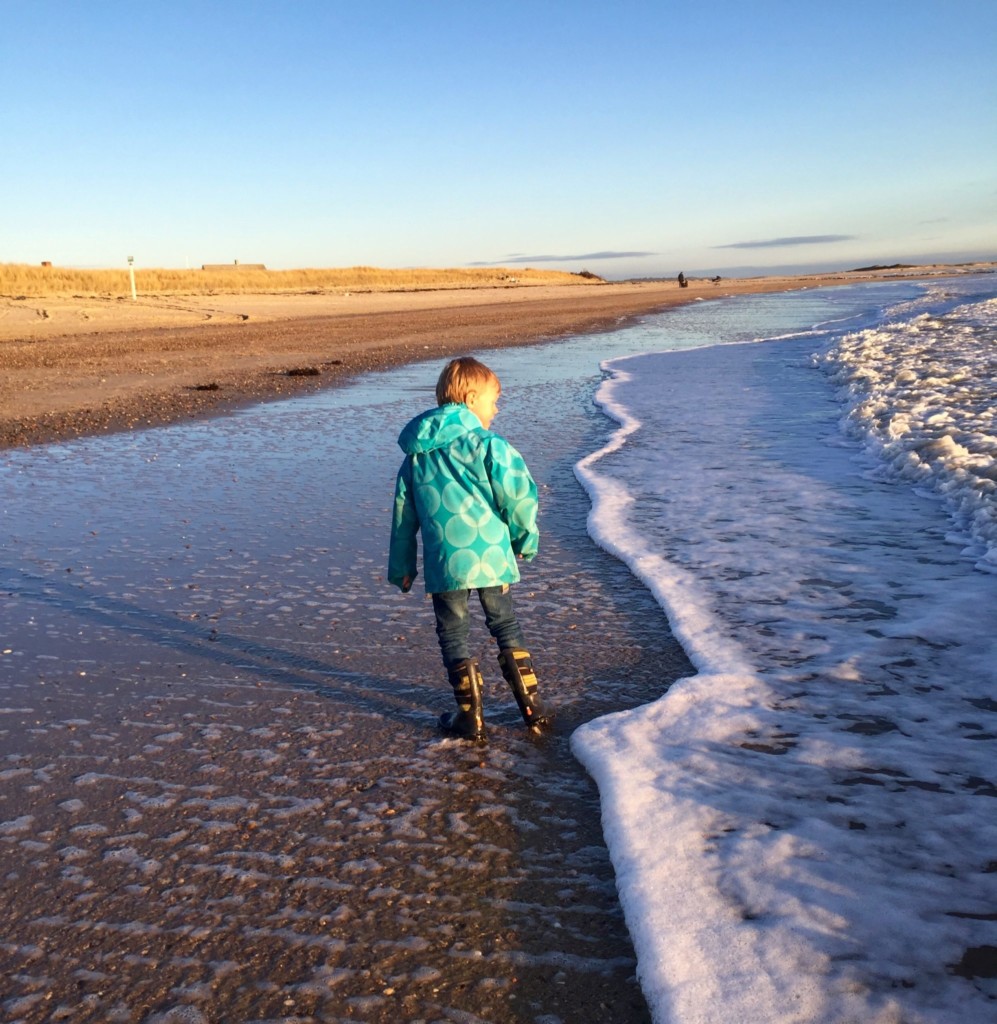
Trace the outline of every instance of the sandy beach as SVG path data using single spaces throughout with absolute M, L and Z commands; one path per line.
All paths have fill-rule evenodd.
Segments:
M 278 398 L 334 384 L 371 369 L 480 349 L 523 344 L 606 328 L 669 305 L 738 294 L 840 285 L 863 279 L 897 277 L 897 271 L 875 273 L 692 281 L 683 289 L 676 282 L 618 283 L 327 294 L 266 294 L 109 297 L 55 295 L 42 298 L 0 295 L 0 445 L 7 447 L 162 424 L 225 411 L 250 402 Z M 916 268 L 910 275 L 938 272 L 931 268 Z
M 7 560 L 0 571 L 0 845 L 7 865 L 0 900 L 0 1017 L 36 1024 L 52 1020 L 170 1024 L 225 1021 L 466 1020 L 646 1024 L 649 1020 L 601 826 L 598 793 L 569 748 L 573 730 L 598 716 L 650 702 L 693 669 L 648 589 L 587 534 L 588 501 L 573 474 L 574 463 L 603 444 L 611 424 L 590 402 L 608 339 L 595 336 L 495 356 L 510 381 L 498 427 L 518 440 L 542 489 L 542 553 L 525 571 L 516 603 L 559 717 L 555 733 L 537 744 L 522 729 L 480 628 L 490 739 L 482 750 L 439 738 L 434 717 L 449 706 L 428 605 L 420 592 L 402 596 L 384 581 L 385 542 L 399 422 L 431 386 L 432 368 L 404 364 L 599 330 L 680 301 L 850 283 L 851 276 L 676 284 L 312 296 L 218 296 L 194 300 L 0 299 Z M 98 434 L 67 447 L 40 442 Z M 399 367 L 371 382 L 364 370 Z

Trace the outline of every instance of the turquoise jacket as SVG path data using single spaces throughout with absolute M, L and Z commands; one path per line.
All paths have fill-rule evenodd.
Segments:
M 520 579 L 516 556 L 531 560 L 539 547 L 537 487 L 520 453 L 502 437 L 484 428 L 478 418 L 465 405 L 450 403 L 416 416 L 402 431 L 398 442 L 406 456 L 397 476 L 389 556 L 388 580 L 401 588 L 403 578 L 416 579 L 417 533 L 422 529 L 425 584 L 428 594 L 514 583 Z

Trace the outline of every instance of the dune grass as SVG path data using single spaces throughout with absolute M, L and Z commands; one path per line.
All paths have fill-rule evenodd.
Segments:
M 386 291 L 599 283 L 593 276 L 550 270 L 496 268 L 412 269 L 390 269 L 367 267 L 320 269 L 264 270 L 234 266 L 230 269 L 190 270 L 135 267 L 135 281 L 138 294 L 159 295 L 234 293 L 311 293 L 357 291 Z M 0 297 L 38 297 L 59 295 L 102 296 L 131 295 L 128 268 L 91 270 L 0 262 Z

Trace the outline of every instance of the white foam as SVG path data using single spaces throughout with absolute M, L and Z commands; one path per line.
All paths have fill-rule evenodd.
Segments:
M 846 426 L 896 477 L 927 488 L 942 497 L 966 543 L 978 545 L 979 568 L 997 572 L 997 409 L 994 382 L 997 377 L 997 298 L 956 307 L 942 315 L 924 313 L 845 336 L 820 357 L 839 387 L 847 409 Z
M 594 501 L 589 532 L 624 560 L 658 598 L 699 674 L 676 683 L 653 705 L 595 720 L 573 734 L 573 749 L 599 783 L 604 823 L 642 984 L 656 1022 L 695 1022 L 948 1022 L 956 1005 L 962 1022 L 992 1021 L 997 984 L 974 965 L 974 951 L 997 947 L 995 924 L 979 912 L 997 900 L 993 767 L 997 577 L 974 570 L 989 559 L 986 471 L 971 478 L 967 467 L 989 467 L 994 386 L 989 350 L 965 338 L 990 333 L 992 304 L 960 304 L 943 295 L 938 309 L 915 303 L 890 324 L 856 331 L 813 361 L 817 337 L 642 356 L 614 361 L 597 400 L 621 427 L 609 444 L 577 468 Z M 947 495 L 946 506 L 911 489 L 908 477 L 924 486 L 925 473 L 899 475 L 840 437 L 839 408 L 817 363 L 836 372 L 854 433 L 879 457 L 895 433 L 928 465 L 930 491 Z M 906 359 L 912 336 L 940 331 L 945 337 L 919 343 L 926 367 Z M 875 385 L 878 405 L 859 408 L 852 396 Z

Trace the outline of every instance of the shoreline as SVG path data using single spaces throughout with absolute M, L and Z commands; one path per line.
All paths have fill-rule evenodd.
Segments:
M 374 1023 L 474 1014 L 505 1024 L 544 1015 L 580 1024 L 606 1020 L 643 1024 L 650 1021 L 604 840 L 600 798 L 568 745 L 576 726 L 611 712 L 644 706 L 693 671 L 653 596 L 618 558 L 589 542 L 587 502 L 572 469 L 580 456 L 605 443 L 613 425 L 578 398 L 596 354 L 630 349 L 625 336 L 592 336 L 514 358 L 546 370 L 509 388 L 502 416 L 530 434 L 529 461 L 544 494 L 543 547 L 517 591 L 517 605 L 559 720 L 541 744 L 524 734 L 479 618 L 475 625 L 486 679 L 489 743 L 472 749 L 437 736 L 434 716 L 451 705 L 425 598 L 395 592 L 383 582 L 383 528 L 398 458 L 392 422 L 414 395 L 410 379 L 364 382 L 335 413 L 259 408 L 199 431 L 165 431 L 99 447 L 96 458 L 12 452 L 4 630 L 2 746 L 8 764 L 3 821 L 9 878 L 0 910 L 8 938 L 2 964 L 26 1022 L 38 1024 L 85 1002 L 91 1017 L 167 1018 L 181 1012 L 210 1017 L 332 1019 L 359 1013 Z
M 616 328 L 639 317 L 684 303 L 748 294 L 942 276 L 955 268 L 913 268 L 903 274 L 893 271 L 720 280 L 691 280 L 685 289 L 673 281 L 474 288 L 328 294 L 240 294 L 201 296 L 145 296 L 137 303 L 106 297 L 0 298 L 0 448 L 26 447 L 91 435 L 131 431 L 224 414 L 253 403 L 281 399 L 344 383 L 361 373 L 488 348 L 519 346 Z

